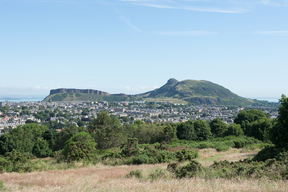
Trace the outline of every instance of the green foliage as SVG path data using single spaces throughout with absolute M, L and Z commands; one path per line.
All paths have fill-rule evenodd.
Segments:
M 174 126 L 170 124 L 168 125 L 164 128 L 164 139 L 166 143 L 168 143 L 175 140 L 176 138 L 177 140 L 177 134 L 176 136 L 177 130 L 176 126 Z
M 132 124 L 124 125 L 124 129 L 129 138 L 137 138 L 139 144 L 145 144 L 143 143 L 152 144 L 158 142 L 162 142 L 165 138 L 165 136 L 168 136 L 168 138 L 170 133 L 171 135 L 169 136 L 173 136 L 173 133 L 169 132 L 164 133 L 164 130 L 166 126 L 160 125 L 150 124 L 138 123 L 140 124 L 134 122 L 134 124 Z
M 219 152 L 226 151 L 227 151 L 231 148 L 229 146 L 222 144 L 223 145 L 219 144 L 221 145 L 216 145 L 215 149 Z
M 212 137 L 223 137 L 226 130 L 227 130 L 227 126 L 221 119 L 217 118 L 213 120 L 212 120 L 209 125 L 210 125 L 212 135 L 214 136 Z
M 64 128 L 61 132 L 57 133 L 53 136 L 54 135 L 51 135 L 52 139 L 51 138 L 52 147 L 53 145 L 52 150 L 55 151 L 62 150 L 64 148 L 66 141 L 68 141 L 74 134 L 85 131 L 85 128 L 81 127 L 77 127 L 76 125 L 71 125 L 69 126 Z M 55 137 L 55 139 L 52 138 Z
M 198 162 L 194 160 L 192 160 L 189 164 L 184 166 L 178 167 L 177 165 L 173 164 L 172 166 L 170 163 L 167 167 L 168 170 L 174 172 L 177 178 L 181 178 L 190 177 L 195 177 L 198 171 L 199 172 L 203 170 L 203 169 L 202 165 Z
M 123 127 L 121 127 L 119 119 L 112 117 L 110 117 L 107 111 L 101 111 L 97 116 L 97 118 L 92 121 L 89 125 L 88 130 L 92 133 L 95 140 L 99 149 L 108 149 L 108 148 L 120 146 L 121 144 L 125 142 L 126 138 L 124 132 Z
M 278 111 L 279 115 L 276 122 L 275 126 L 272 128 L 271 133 L 271 140 L 275 145 L 276 147 L 284 150 L 288 150 L 288 108 L 288 98 L 284 95 L 283 94 L 281 98 L 279 101 L 281 104 Z
M 192 150 L 181 149 L 181 150 L 176 152 L 175 155 L 179 162 L 180 162 L 188 160 L 192 161 L 191 160 L 198 157 L 198 151 Z
M 231 123 L 233 124 L 230 124 L 224 134 L 226 136 L 232 135 L 236 136 L 240 136 L 244 135 L 244 131 L 243 130 L 239 124 Z
M 43 134 L 47 129 L 47 127 L 42 125 L 40 126 L 36 124 L 26 124 L 22 126 L 18 126 L 17 128 L 11 130 L 10 133 L 5 134 L 0 136 L 0 155 L 4 155 L 8 152 L 10 152 L 14 149 L 20 152 L 25 153 L 32 153 L 33 148 L 35 143 L 37 139 L 41 139 Z
M 266 161 L 267 159 L 271 159 L 276 157 L 280 152 L 281 151 L 277 150 L 274 146 L 271 146 L 267 145 L 266 147 L 259 152 L 258 153 L 253 159 L 255 161 Z
M 271 120 L 267 119 L 261 119 L 251 123 L 251 124 L 248 129 L 248 136 L 251 136 L 257 138 L 259 140 L 266 142 L 270 140 L 270 133 L 272 128 L 272 124 Z
M 0 180 L 0 188 L 1 192 L 3 190 L 5 190 L 5 188 L 3 180 Z
M 131 163 L 135 165 L 144 164 L 149 164 L 149 157 L 145 154 L 140 154 L 142 155 L 135 156 L 133 157 Z
M 245 111 L 243 111 L 239 112 L 237 116 L 234 121 L 234 123 L 241 125 L 241 127 L 244 131 L 244 134 L 247 135 L 249 131 L 248 130 L 250 123 L 251 123 L 258 120 L 262 119 L 266 119 L 266 117 L 265 113 L 259 110 L 253 109 Z
M 93 139 L 88 133 L 84 132 L 80 132 L 75 134 L 67 141 L 66 140 L 65 146 L 62 152 L 65 158 L 68 162 L 73 161 L 87 160 L 89 161 L 93 160 L 94 157 L 95 159 L 96 145 L 96 144 Z
M 127 175 L 125 176 L 128 178 L 134 177 L 137 178 L 142 178 L 143 177 L 142 172 L 141 170 L 134 170 L 130 171 L 131 172 Z
M 195 132 L 193 121 L 189 120 L 189 121 L 182 123 L 178 124 L 177 127 L 177 137 L 182 140 L 196 140 L 197 138 L 197 136 Z
M 193 148 L 203 149 L 208 148 L 214 148 L 219 151 L 225 151 L 229 149 L 230 147 L 233 148 L 241 148 L 257 144 L 264 144 L 260 141 L 252 137 L 242 136 L 237 136 L 239 137 L 233 136 L 226 136 L 228 137 L 221 138 L 219 137 L 212 140 L 202 141 L 189 141 L 181 140 L 175 141 L 169 144 L 170 149 L 171 148 L 180 148 L 178 147 Z
M 11 152 L 6 153 L 6 155 L 5 157 L 1 157 L 0 155 L 0 173 L 7 172 L 29 172 L 33 171 L 33 164 L 30 160 L 35 158 L 35 157 L 27 153 L 20 153 L 20 152 L 13 149 Z
M 50 156 L 52 154 L 52 150 L 49 147 L 49 145 L 47 141 L 46 140 L 40 139 L 38 138 L 35 142 L 32 150 L 32 154 L 39 158 L 42 158 Z
M 123 145 L 121 154 L 127 157 L 132 157 L 130 156 L 137 155 L 139 153 L 138 142 L 137 138 L 130 138 L 128 139 L 127 140 L 127 141 L 125 145 Z
M 201 141 L 209 139 L 212 136 L 210 128 L 206 121 L 201 120 L 197 120 L 193 122 L 194 127 L 196 135 L 197 135 L 197 140 Z

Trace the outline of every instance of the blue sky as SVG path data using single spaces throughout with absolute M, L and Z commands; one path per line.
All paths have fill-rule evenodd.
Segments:
M 287 79 L 288 63 L 288 0 L 80 0 L 0 0 L 0 95 L 48 95 L 51 88 L 85 88 L 96 89 L 112 93 L 127 93 L 131 94 L 145 92 L 161 86 L 170 78 L 175 78 L 179 80 L 191 79 L 198 80 L 207 80 L 222 85 L 238 95 L 246 97 L 280 97 L 282 93 L 288 95 Z

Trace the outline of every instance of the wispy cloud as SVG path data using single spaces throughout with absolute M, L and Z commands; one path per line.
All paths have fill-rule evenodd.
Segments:
M 278 6 L 287 6 L 288 4 L 288 0 L 261 0 L 261 3 L 265 5 Z
M 288 31 L 261 31 L 259 32 L 255 32 L 254 34 L 266 35 L 279 36 L 288 36 Z
M 141 32 L 141 30 L 135 26 L 131 24 L 131 23 L 128 19 L 124 17 L 120 17 L 121 20 L 123 21 L 136 31 L 139 32 Z
M 243 6 L 241 7 L 238 5 L 242 3 L 235 3 L 235 1 L 229 0 L 197 0 L 120 0 L 120 1 L 132 4 L 133 5 L 150 7 L 154 8 L 169 9 L 175 9 L 192 11 L 207 12 L 228 13 L 242 13 L 247 11 L 248 9 Z
M 204 31 L 161 31 L 157 32 L 153 32 L 153 34 L 163 35 L 170 36 L 196 36 L 211 35 L 217 34 L 216 32 Z

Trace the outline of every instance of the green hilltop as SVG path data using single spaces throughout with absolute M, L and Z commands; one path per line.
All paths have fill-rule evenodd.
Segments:
M 145 98 L 158 99 L 162 100 L 169 99 L 177 99 L 187 103 L 200 104 L 213 104 L 234 105 L 252 105 L 255 101 L 241 97 L 233 93 L 229 90 L 224 87 L 208 81 L 200 80 L 202 81 L 194 80 L 190 80 L 178 81 L 173 78 L 169 79 L 167 83 L 158 89 L 139 95 Z
M 43 100 L 47 102 L 50 101 L 134 101 L 138 100 L 155 101 L 166 101 L 174 103 L 195 104 L 201 104 L 224 105 L 239 105 L 243 106 L 256 105 L 267 105 L 269 102 L 249 99 L 244 98 L 237 95 L 233 93 L 228 89 L 224 87 L 214 83 L 208 81 L 202 80 L 189 80 L 179 81 L 171 77 L 166 84 L 159 88 L 142 94 L 133 95 L 119 94 L 111 94 L 104 92 L 98 94 L 99 91 L 94 90 L 90 91 L 85 90 L 69 89 L 71 90 L 63 89 L 51 90 L 50 95 Z

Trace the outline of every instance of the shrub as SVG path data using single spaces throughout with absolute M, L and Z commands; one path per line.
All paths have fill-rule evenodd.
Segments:
M 165 171 L 160 169 L 161 170 L 157 169 L 155 171 L 149 174 L 149 178 L 153 181 L 157 180 L 158 179 L 166 177 L 165 176 Z
M 230 124 L 224 134 L 226 136 L 232 135 L 239 136 L 244 135 L 244 132 L 240 125 L 233 123 L 231 125 Z
M 224 133 L 227 129 L 227 126 L 221 119 L 217 118 L 213 120 L 212 120 L 209 125 L 210 125 L 212 135 L 215 137 L 223 137 Z
M 65 158 L 68 162 L 73 161 L 78 161 L 83 159 L 86 160 L 91 160 L 96 157 L 95 156 L 96 148 L 95 149 L 96 144 L 92 138 L 88 133 L 84 132 L 79 132 L 81 133 L 77 133 L 65 143 L 65 146 L 62 152 Z
M 192 160 L 188 165 L 180 167 L 175 171 L 175 174 L 177 178 L 190 177 L 195 177 L 198 171 L 201 171 L 203 168 L 201 164 L 199 162 Z
M 142 175 L 142 171 L 140 170 L 131 170 L 133 171 L 129 171 L 131 172 L 125 176 L 128 178 L 130 178 L 134 176 L 134 177 L 138 178 L 142 178 L 143 176 Z
M 138 143 L 138 139 L 136 138 L 131 138 L 127 139 L 127 140 L 126 144 L 122 146 L 122 150 L 121 154 L 124 156 L 129 157 L 135 155 L 137 155 L 139 152 Z
M 198 151 L 190 150 L 182 149 L 181 151 L 177 151 L 175 154 L 175 155 L 179 162 L 181 162 L 187 160 L 191 160 L 198 157 Z
M 0 180 L 0 189 L 1 191 L 5 189 L 4 183 L 3 180 Z
M 220 145 L 222 144 L 218 145 L 214 148 L 219 152 L 224 151 L 228 151 L 230 147 L 226 145 L 222 145 L 224 144 Z
M 132 158 L 132 164 L 137 164 L 135 165 L 144 164 L 148 164 L 149 162 L 149 157 L 146 155 L 139 155 Z
M 51 155 L 52 154 L 52 150 L 49 147 L 49 145 L 47 141 L 42 139 L 37 139 L 35 142 L 35 143 L 32 150 L 32 154 L 39 158 L 47 157 Z

